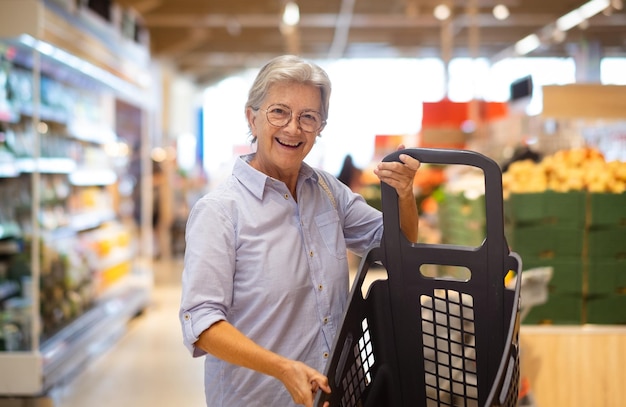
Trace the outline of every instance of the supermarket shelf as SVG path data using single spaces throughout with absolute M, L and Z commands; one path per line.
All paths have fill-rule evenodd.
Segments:
M 112 221 L 116 219 L 116 214 L 111 210 L 97 210 L 99 211 L 87 212 L 85 213 L 72 215 L 71 219 L 70 228 L 75 231 L 83 231 L 95 228 L 107 222 Z
M 42 343 L 39 352 L 12 352 L 0 353 L 0 363 L 3 367 L 0 371 L 0 396 L 30 397 L 44 394 L 50 389 L 77 374 L 83 369 L 87 362 L 107 349 L 125 332 L 128 322 L 143 311 L 150 299 L 152 285 L 148 273 L 138 274 L 126 278 L 115 287 L 93 307 L 49 339 Z
M 5 254 L 12 254 L 16 253 L 20 250 L 17 244 L 13 243 L 15 242 L 6 243 L 5 239 L 12 239 L 21 237 L 22 233 L 20 227 L 14 222 L 9 222 L 4 224 L 0 224 L 0 240 L 5 242 L 0 242 L 0 255 Z
M 49 158 L 43 157 L 38 159 L 30 158 L 21 158 L 16 161 L 18 171 L 21 173 L 33 173 L 37 171 L 41 173 L 52 174 L 68 174 L 75 170 L 76 164 L 73 160 L 65 158 Z
M 25 350 L 0 352 L 0 405 L 13 398 L 32 399 L 9 406 L 30 405 L 33 398 L 43 396 L 81 372 L 94 356 L 106 349 L 121 336 L 130 320 L 148 305 L 153 280 L 151 264 L 141 266 L 141 254 L 149 252 L 149 242 L 138 241 L 139 253 L 113 251 L 122 246 L 136 248 L 130 225 L 119 225 L 124 232 L 110 238 L 105 235 L 116 226 L 120 213 L 116 212 L 114 186 L 127 163 L 107 155 L 105 147 L 118 141 L 115 131 L 118 99 L 138 108 L 143 118 L 159 107 L 151 96 L 153 90 L 149 53 L 147 46 L 132 47 L 135 53 L 120 52 L 129 48 L 112 25 L 104 24 L 99 36 L 89 29 L 93 23 L 66 11 L 52 0 L 0 0 L 0 43 L 8 50 L 6 63 L 30 84 L 42 88 L 42 92 L 27 96 L 4 97 L 0 101 L 0 122 L 15 133 L 15 141 L 0 161 L 0 178 L 20 178 L 3 182 L 3 191 L 11 203 L 2 214 L 22 227 L 17 229 L 6 220 L 0 226 L 0 254 L 10 261 L 17 255 L 30 258 L 32 290 L 14 295 L 15 286 L 0 286 L 0 296 L 15 298 L 19 307 L 7 324 L 17 340 L 4 348 Z M 64 292 L 68 277 L 79 288 L 88 287 L 80 310 L 70 298 L 56 299 Z M 100 283 L 102 271 L 90 268 L 91 263 L 112 269 L 106 285 Z M 149 143 L 150 125 L 136 132 L 142 143 Z M 49 323 L 41 305 L 49 306 L 55 313 L 53 325 Z M 139 224 L 142 237 L 150 234 L 150 226 Z M 43 290 L 40 284 L 42 277 L 48 277 L 49 291 Z M 46 123 L 50 131 L 36 130 L 39 121 Z M 64 102 L 66 96 L 78 99 L 69 104 Z M 13 194 L 13 189 L 24 191 L 24 196 Z M 142 196 L 148 192 L 147 185 L 141 187 Z M 37 155 L 31 151 L 33 146 L 40 149 Z M 80 285 L 90 278 L 92 285 Z M 102 250 L 92 250 L 91 244 Z
M 1 283 L 0 284 L 0 301 L 2 301 L 19 293 L 20 291 L 20 287 L 18 283 L 13 281 L 6 281 Z
M 112 169 L 88 169 L 82 168 L 74 171 L 69 175 L 69 180 L 72 185 L 77 186 L 105 186 L 114 184 L 117 180 L 117 175 Z
M 13 178 L 17 177 L 20 173 L 14 161 L 9 161 L 11 162 L 0 162 L 0 178 Z

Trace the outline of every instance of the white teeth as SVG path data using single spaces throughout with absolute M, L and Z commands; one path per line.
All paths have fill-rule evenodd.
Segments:
M 285 142 L 279 139 L 277 139 L 278 142 L 283 145 L 291 147 L 297 147 L 301 144 L 300 142 L 296 143 L 291 143 Z

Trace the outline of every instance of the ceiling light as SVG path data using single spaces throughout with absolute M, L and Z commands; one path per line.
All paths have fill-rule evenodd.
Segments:
M 563 31 L 566 31 L 581 24 L 585 20 L 601 12 L 610 5 L 610 0 L 591 0 L 580 7 L 564 15 L 557 20 L 556 24 L 559 29 Z
M 282 19 L 283 23 L 288 26 L 294 26 L 298 24 L 300 19 L 300 14 L 298 5 L 294 2 L 290 2 L 286 3 L 283 14 Z
M 435 17 L 436 18 L 441 21 L 445 20 L 449 18 L 451 14 L 451 10 L 448 6 L 444 4 L 439 4 L 441 5 L 436 6 L 433 12 L 433 13 Z
M 154 147 L 151 152 L 151 157 L 153 161 L 158 162 L 162 162 L 166 160 L 167 154 L 165 149 L 161 147 Z
M 557 19 L 556 24 L 559 29 L 563 31 L 566 31 L 576 26 L 581 23 L 584 19 L 577 9 L 568 13 Z
M 601 12 L 605 9 L 610 6 L 610 0 L 592 0 L 582 5 L 579 9 L 582 15 L 587 19 L 592 17 L 597 14 Z
M 515 45 L 515 50 L 517 54 L 521 55 L 525 55 L 537 49 L 540 45 L 540 39 L 536 34 L 532 34 L 518 41 Z
M 498 4 L 493 8 L 492 12 L 495 18 L 499 20 L 504 20 L 508 18 L 510 14 L 509 10 L 506 6 L 502 4 Z

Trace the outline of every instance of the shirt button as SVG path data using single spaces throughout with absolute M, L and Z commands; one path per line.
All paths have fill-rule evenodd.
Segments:
M 190 320 L 190 316 L 189 314 L 185 314 L 184 317 L 185 321 L 189 321 Z
M 310 251 L 310 257 L 313 257 L 314 254 L 313 251 Z
M 323 285 L 319 284 L 321 285 L 318 285 L 318 290 L 321 291 L 323 290 Z
M 329 320 L 329 319 L 328 317 L 324 317 L 323 322 L 325 324 L 327 324 Z
M 289 198 L 289 194 L 285 194 L 284 197 L 287 201 Z
M 323 355 L 324 359 L 327 359 L 329 357 L 329 353 L 328 352 L 324 352 Z

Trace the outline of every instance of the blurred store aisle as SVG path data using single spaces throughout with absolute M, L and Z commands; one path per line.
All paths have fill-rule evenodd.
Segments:
M 203 358 L 193 359 L 182 344 L 181 333 L 177 317 L 180 294 L 180 277 L 183 263 L 177 259 L 172 261 L 155 261 L 155 286 L 151 304 L 142 315 L 132 321 L 127 332 L 114 346 L 99 357 L 65 387 L 55 390 L 53 396 L 55 407 L 108 407 L 112 406 L 159 407 L 178 406 L 197 407 L 204 406 L 203 373 Z
M 76 377 L 65 386 L 54 390 L 52 396 L 54 407 L 108 407 L 113 406 L 128 407 L 168 407 L 172 406 L 201 407 L 205 405 L 203 382 L 203 358 L 193 359 L 182 344 L 181 332 L 177 317 L 180 295 L 180 282 L 182 270 L 182 260 L 155 260 L 154 265 L 155 284 L 151 304 L 144 313 L 132 321 L 123 337 L 108 350 L 97 358 Z M 366 287 L 377 278 L 385 278 L 385 274 L 374 270 L 365 280 Z M 351 280 L 355 277 L 357 259 L 352 259 Z

